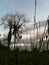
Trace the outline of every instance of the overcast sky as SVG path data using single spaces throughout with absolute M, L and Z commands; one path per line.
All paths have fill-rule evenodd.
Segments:
M 34 12 L 34 4 L 35 0 L 0 0 L 0 18 L 6 14 L 7 13 L 13 12 L 12 13 L 18 12 L 26 14 L 28 18 L 29 17 L 33 22 Z M 37 21 L 47 19 L 47 18 L 49 14 L 49 0 L 37 0 L 37 16 L 36 14 L 37 18 Z
M 0 18 L 6 14 L 11 12 L 12 13 L 18 12 L 26 14 L 27 17 L 30 18 L 33 23 L 34 15 L 34 7 L 35 3 L 34 5 L 35 1 L 36 0 L 0 0 Z M 49 0 L 37 0 L 37 8 L 36 21 L 46 20 L 49 14 Z

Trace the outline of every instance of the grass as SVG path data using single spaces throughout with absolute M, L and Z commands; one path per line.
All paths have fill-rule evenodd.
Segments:
M 43 51 L 41 52 L 35 48 L 31 51 L 33 52 L 24 51 L 21 51 L 17 50 L 13 51 L 7 50 L 9 49 L 5 47 L 0 45 L 0 65 L 49 65 L 49 51 Z

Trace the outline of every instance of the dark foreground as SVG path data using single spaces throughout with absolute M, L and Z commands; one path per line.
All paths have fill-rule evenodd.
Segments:
M 21 51 L 21 53 L 18 49 L 14 51 L 7 50 L 9 49 L 5 47 L 0 45 L 0 65 L 49 65 L 49 51 L 45 51 L 39 52 L 39 49 L 38 51 L 35 47 L 32 52 L 25 51 Z

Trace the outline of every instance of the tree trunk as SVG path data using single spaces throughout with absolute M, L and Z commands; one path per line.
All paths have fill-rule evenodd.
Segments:
M 14 49 L 15 51 L 15 47 L 16 39 L 16 33 L 14 33 Z
M 8 49 L 10 47 L 11 39 L 11 32 L 12 28 L 11 26 L 8 34 L 7 42 L 8 40 Z

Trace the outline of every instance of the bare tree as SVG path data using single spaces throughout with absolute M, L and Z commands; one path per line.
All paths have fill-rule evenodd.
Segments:
M 9 43 L 8 47 L 9 47 L 11 40 L 11 35 L 15 35 L 14 36 L 14 50 L 15 48 L 16 39 L 18 38 L 20 38 L 23 37 L 19 35 L 22 33 L 23 29 L 23 24 L 26 24 L 24 23 L 29 22 L 29 19 L 28 21 L 24 14 L 14 13 L 16 14 L 8 14 L 2 17 L 2 23 L 0 25 L 4 24 L 5 25 L 5 29 L 8 29 L 8 25 L 9 27 L 8 40 L 8 45 Z M 13 33 L 12 31 L 13 28 Z M 12 21 L 9 21 L 10 20 Z M 20 29 L 21 29 L 21 30 L 20 31 Z M 11 34 L 11 33 L 12 33 L 13 34 Z

